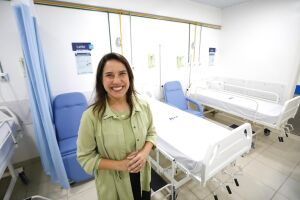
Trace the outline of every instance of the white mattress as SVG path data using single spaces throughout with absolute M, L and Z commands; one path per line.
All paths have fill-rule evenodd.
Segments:
M 185 112 L 156 100 L 149 99 L 148 101 L 152 110 L 154 121 L 158 136 L 158 140 L 157 144 L 159 148 L 167 152 L 191 172 L 195 174 L 199 173 L 201 169 L 207 150 L 214 144 L 230 134 L 230 130 L 215 124 L 207 120 Z
M 9 124 L 5 123 L 0 127 L 0 178 L 1 178 L 8 164 L 9 163 L 14 151 L 14 143 L 12 137 L 8 135 L 15 133 L 10 133 L 9 129 L 10 130 L 14 131 L 17 129 L 15 129 L 16 127 L 13 121 L 9 121 L 8 120 Z
M 215 90 L 203 89 L 197 91 L 197 93 L 190 93 L 190 96 L 198 100 L 203 104 L 223 111 L 230 113 L 249 120 L 254 121 L 275 125 L 277 122 L 281 113 L 283 106 L 279 104 L 274 103 L 257 99 L 253 99 Z

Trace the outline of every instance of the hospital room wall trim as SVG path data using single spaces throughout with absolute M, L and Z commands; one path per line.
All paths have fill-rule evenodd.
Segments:
M 114 13 L 118 14 L 134 16 L 139 17 L 144 17 L 154 19 L 170 21 L 184 23 L 196 25 L 215 29 L 221 29 L 220 25 L 211 24 L 200 22 L 182 19 L 164 16 L 145 13 L 136 12 L 130 11 L 111 8 L 102 7 L 86 5 L 84 4 L 72 3 L 59 1 L 39 0 L 34 0 L 35 4 L 59 7 L 77 9 L 86 10 L 103 12 Z

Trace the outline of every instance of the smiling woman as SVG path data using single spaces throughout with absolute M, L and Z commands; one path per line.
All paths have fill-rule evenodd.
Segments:
M 98 199 L 123 200 L 150 200 L 150 190 L 151 168 L 150 164 L 147 160 L 149 153 L 155 144 L 156 138 L 156 132 L 153 123 L 152 115 L 148 103 L 137 98 L 134 86 L 134 77 L 130 66 L 127 60 L 121 55 L 114 53 L 109 53 L 102 58 L 99 63 L 96 76 L 96 96 L 95 103 L 82 115 L 77 144 L 77 154 L 78 160 L 85 171 L 95 176 Z
M 107 61 L 103 70 L 103 84 L 108 96 L 109 96 L 108 100 L 111 101 L 117 101 L 126 102 L 126 93 L 130 85 L 129 80 L 128 74 L 126 68 L 124 64 L 116 60 L 110 60 L 108 61 Z M 119 111 L 123 111 L 123 109 L 129 109 L 125 106 L 124 108 Z

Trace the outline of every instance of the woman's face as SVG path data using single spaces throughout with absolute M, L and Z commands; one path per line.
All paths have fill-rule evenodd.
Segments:
M 106 62 L 106 63 L 103 70 L 103 86 L 107 93 L 109 98 L 113 100 L 117 100 L 126 99 L 126 94 L 130 85 L 129 78 L 126 68 L 124 64 L 116 60 L 110 60 Z

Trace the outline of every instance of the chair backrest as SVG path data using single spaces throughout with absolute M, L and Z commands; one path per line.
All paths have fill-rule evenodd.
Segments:
M 54 121 L 56 132 L 57 140 L 60 141 L 68 138 L 75 137 L 77 136 L 81 118 L 82 117 L 82 113 L 86 110 L 87 106 L 87 102 L 85 97 L 82 93 L 76 92 L 72 92 L 74 93 L 67 93 L 56 96 L 53 103 L 53 107 Z
M 164 87 L 164 94 L 165 102 L 178 108 L 184 110 L 188 109 L 188 106 L 187 101 L 183 92 L 182 86 L 181 85 L 179 81 L 171 81 L 165 83 L 163 89 Z

